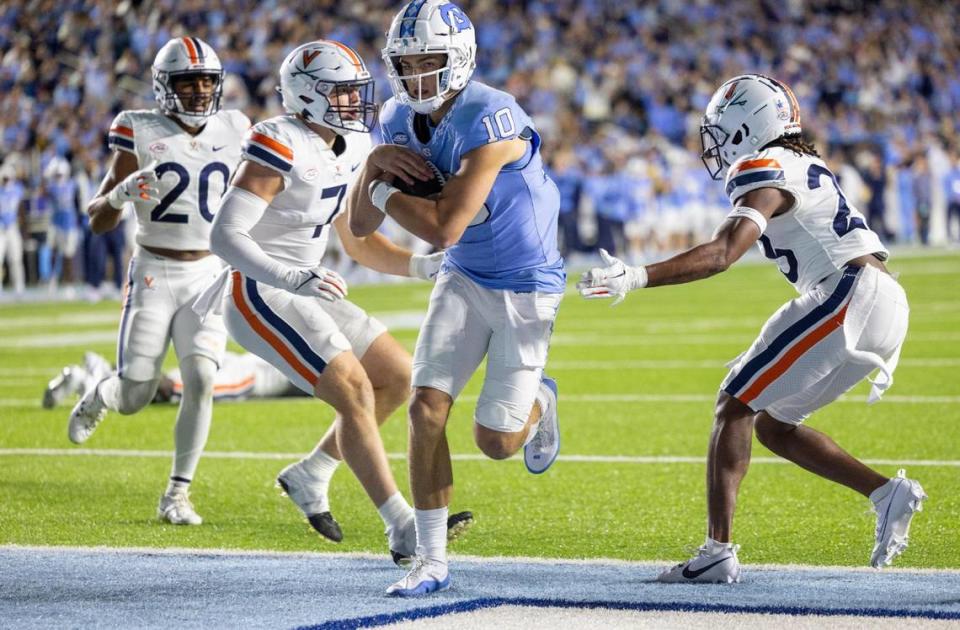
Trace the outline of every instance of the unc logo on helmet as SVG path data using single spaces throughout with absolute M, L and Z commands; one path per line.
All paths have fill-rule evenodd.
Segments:
M 204 124 L 208 118 L 220 110 L 223 85 L 223 69 L 217 54 L 205 41 L 195 37 L 182 37 L 169 40 L 158 52 L 152 65 L 153 92 L 162 112 L 178 119 L 186 125 L 198 127 Z M 183 83 L 199 77 L 206 79 L 211 85 L 209 92 L 198 88 L 195 82 L 187 90 L 183 89 Z
M 340 135 L 352 132 L 368 133 L 373 126 L 377 109 L 374 100 L 374 82 L 362 59 L 352 48 L 332 40 L 318 40 L 298 47 L 287 56 L 280 68 L 280 91 L 284 108 L 290 113 L 299 114 L 306 121 L 327 127 Z
M 413 0 L 396 14 L 387 33 L 387 43 L 382 52 L 393 94 L 399 103 L 408 105 L 418 113 L 427 114 L 437 110 L 451 94 L 463 89 L 469 81 L 475 68 L 476 48 L 475 29 L 466 14 L 457 6 L 445 0 Z M 433 71 L 403 75 L 400 63 L 402 57 L 429 54 L 446 55 L 446 61 L 443 67 Z M 422 96 L 423 91 L 415 89 L 424 85 L 426 81 L 436 81 L 436 92 L 429 96 Z M 411 88 L 417 96 L 411 96 Z
M 761 75 L 742 75 L 731 79 L 718 88 L 707 106 L 700 129 L 703 152 L 701 157 L 712 178 L 716 180 L 722 179 L 727 169 L 740 157 L 758 150 L 782 136 L 801 134 L 799 107 L 791 89 L 777 80 Z

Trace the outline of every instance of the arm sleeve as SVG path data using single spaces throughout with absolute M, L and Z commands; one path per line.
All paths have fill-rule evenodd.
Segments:
M 234 268 L 250 278 L 281 289 L 290 290 L 299 274 L 297 270 L 275 260 L 265 253 L 250 235 L 250 230 L 261 218 L 268 205 L 266 201 L 251 192 L 241 188 L 231 187 L 226 194 L 220 208 L 215 217 L 211 230 L 211 250 Z
M 112 149 L 125 151 L 130 153 L 136 155 L 136 150 L 133 119 L 129 112 L 124 111 L 117 115 L 112 123 L 108 133 L 107 142 Z

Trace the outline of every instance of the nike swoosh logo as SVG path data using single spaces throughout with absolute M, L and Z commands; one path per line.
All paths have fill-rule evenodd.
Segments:
M 702 568 L 695 570 L 691 570 L 687 567 L 683 567 L 682 573 L 683 577 L 689 579 L 694 579 L 713 567 L 718 565 L 730 559 L 733 556 L 727 556 Z
M 351 168 L 351 172 L 355 171 L 360 165 L 360 163 L 356 163 L 358 164 L 352 166 Z
M 216 152 L 224 148 L 225 148 L 226 145 L 223 145 L 219 147 L 214 146 L 212 149 L 213 152 Z

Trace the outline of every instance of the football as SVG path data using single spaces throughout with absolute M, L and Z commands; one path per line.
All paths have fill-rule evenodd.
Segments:
M 440 193 L 446 182 L 446 178 L 432 162 L 428 161 L 426 163 L 434 175 L 426 180 L 415 180 L 413 184 L 408 184 L 399 178 L 394 178 L 394 185 L 402 192 L 413 196 L 425 198 Z

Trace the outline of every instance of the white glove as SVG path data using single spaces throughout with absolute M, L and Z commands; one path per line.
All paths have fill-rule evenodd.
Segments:
M 134 172 L 118 184 L 106 195 L 106 199 L 110 206 L 118 210 L 122 209 L 125 203 L 134 202 L 145 205 L 149 208 L 160 203 L 159 191 L 157 187 L 158 181 L 156 174 L 152 168 L 145 168 Z
M 309 270 L 297 270 L 288 288 L 292 292 L 299 295 L 317 297 L 332 302 L 342 299 L 347 295 L 347 285 L 344 279 L 337 273 L 319 265 Z
M 409 262 L 409 276 L 419 278 L 425 280 L 431 280 L 435 279 L 443 262 L 444 252 L 441 251 L 430 255 L 412 255 Z
M 581 279 L 576 285 L 582 297 L 586 299 L 617 298 L 610 306 L 615 306 L 624 300 L 626 293 L 632 290 L 646 287 L 648 279 L 646 269 L 642 266 L 634 267 L 626 265 L 619 259 L 610 255 L 603 249 L 599 249 L 600 255 L 606 267 L 595 267 L 582 274 Z

